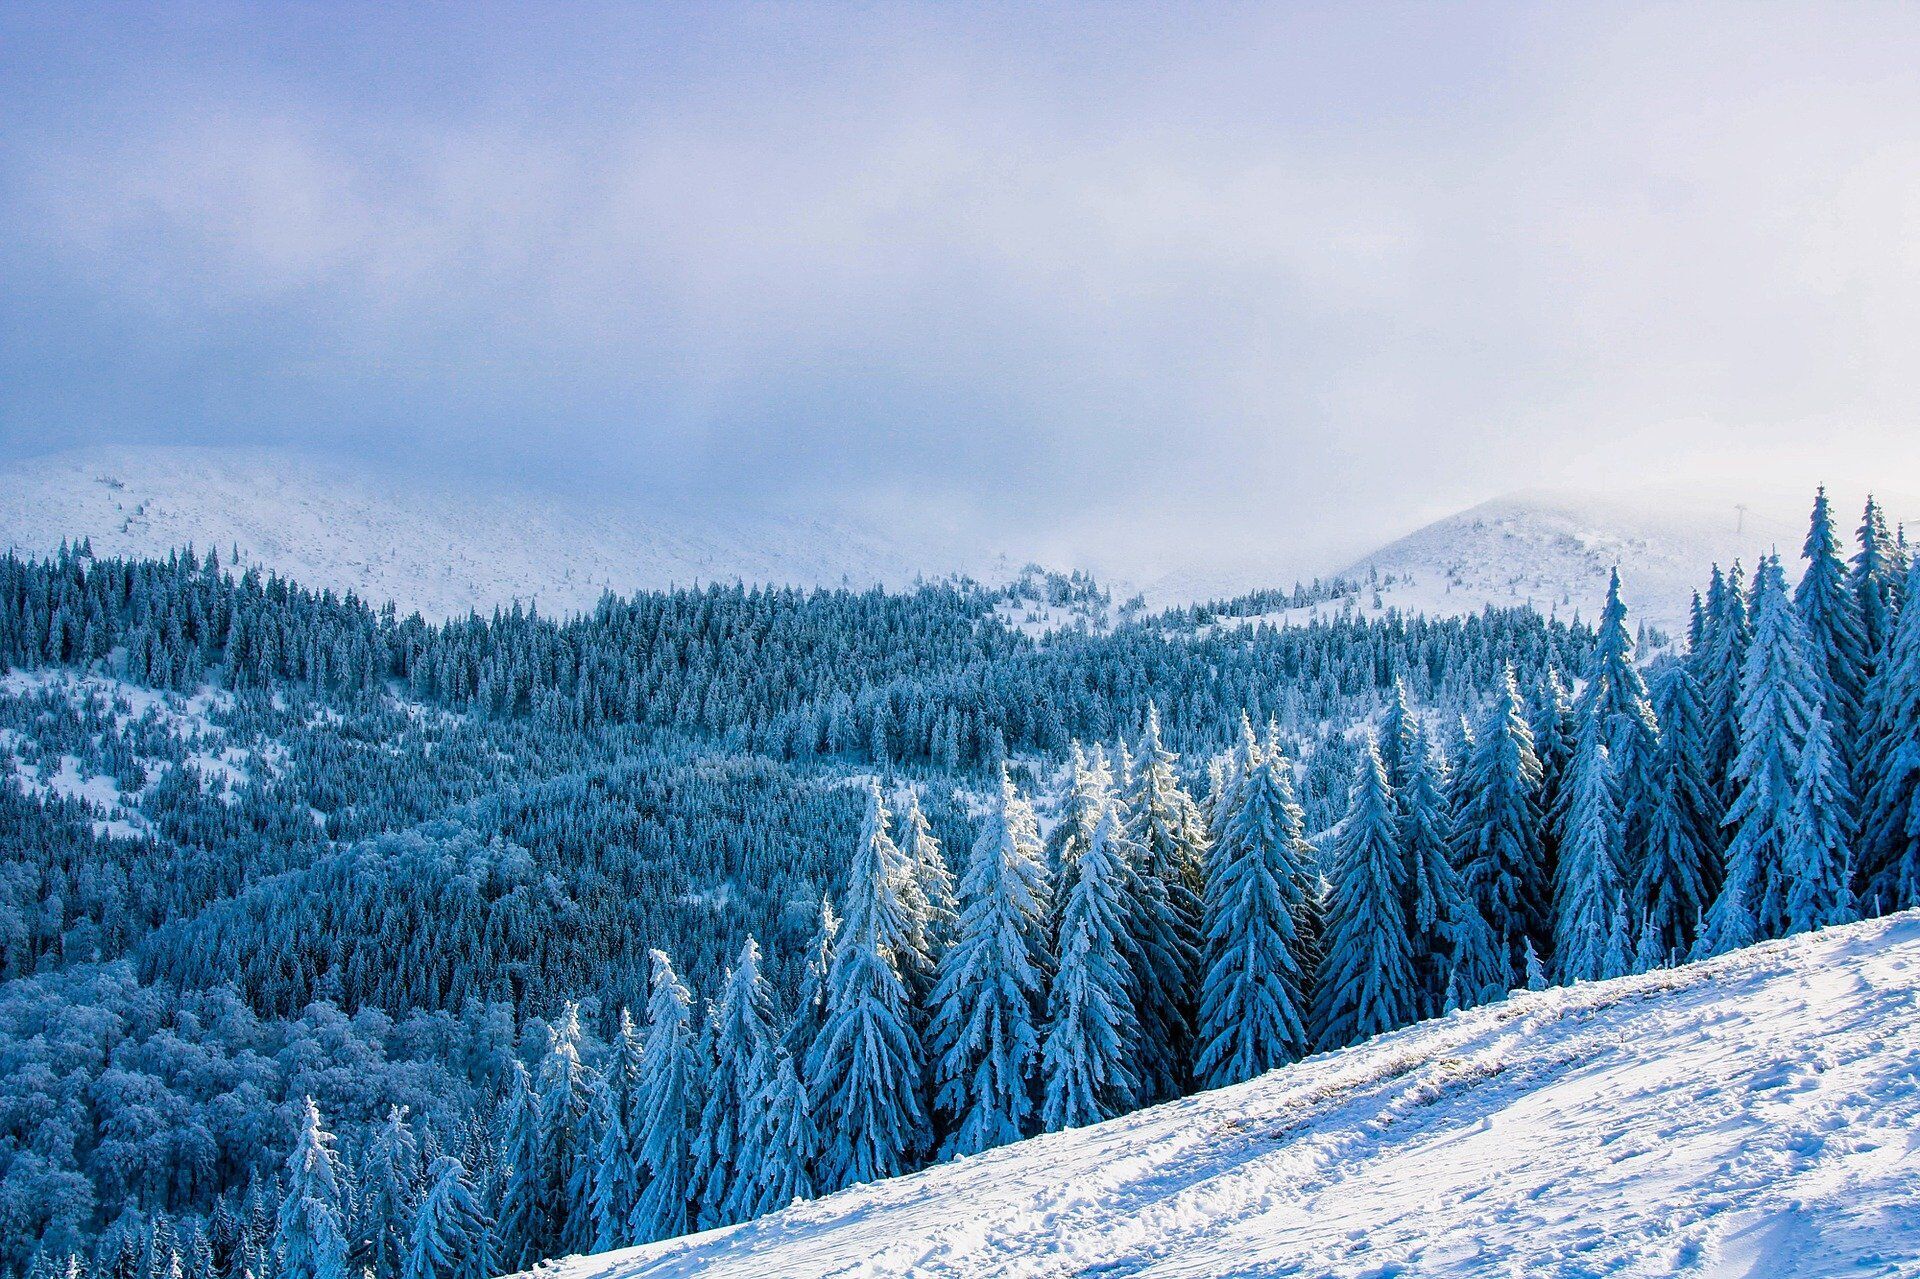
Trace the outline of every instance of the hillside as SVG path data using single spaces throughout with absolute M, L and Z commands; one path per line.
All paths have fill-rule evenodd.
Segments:
M 731 580 L 800 585 L 906 586 L 916 578 L 964 571 L 983 578 L 1008 576 L 1008 566 L 994 556 L 963 551 L 937 537 L 878 528 L 854 519 L 659 509 L 569 501 L 531 489 L 434 481 L 351 468 L 304 454 L 272 449 L 87 448 L 0 466 L 0 548 L 45 553 L 67 538 L 88 536 L 98 554 L 158 555 L 187 544 L 220 550 L 315 587 L 328 586 L 438 618 L 522 602 L 554 615 L 589 609 L 603 593 Z
M 1234 1087 L 808 1203 L 727 1231 L 540 1267 L 552 1279 L 678 1279 L 683 1276 L 1107 1276 L 1684 1275 L 1688 1276 L 1909 1275 L 1920 1269 L 1920 1151 L 1920 917 L 1909 914 L 1770 944 L 1697 966 L 1535 994 L 1422 1025 Z

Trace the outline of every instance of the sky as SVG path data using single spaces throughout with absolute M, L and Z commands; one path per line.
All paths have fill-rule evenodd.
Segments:
M 1036 5 L 17 5 L 0 6 L 0 458 L 105 442 L 290 445 L 371 466 L 512 477 L 579 497 L 887 511 L 890 519 L 956 519 L 1036 544 L 1150 555 L 1356 552 L 1445 511 L 1524 485 L 1862 481 L 1920 463 L 1920 5 Z

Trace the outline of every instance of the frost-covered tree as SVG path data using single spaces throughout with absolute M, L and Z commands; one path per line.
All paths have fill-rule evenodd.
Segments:
M 1558 670 L 1549 667 L 1534 693 L 1529 721 L 1541 774 L 1536 807 L 1541 815 L 1542 873 L 1550 882 L 1557 866 L 1559 851 L 1559 819 L 1563 805 L 1564 784 L 1578 739 L 1580 719 L 1574 708 L 1572 696 Z
M 422 1172 L 418 1144 L 406 1119 L 406 1108 L 394 1105 L 368 1145 L 358 1182 L 354 1216 L 361 1225 L 356 1232 L 360 1265 L 375 1279 L 399 1279 L 408 1251 L 410 1233 L 418 1203 L 418 1188 Z
M 348 1279 L 348 1241 L 346 1233 L 346 1189 L 332 1135 L 323 1126 L 316 1104 L 307 1096 L 300 1109 L 298 1134 L 285 1171 L 285 1191 L 274 1236 L 274 1255 L 277 1279 Z
M 921 1089 L 922 1059 L 904 986 L 894 960 L 891 939 L 898 938 L 901 909 L 892 843 L 886 833 L 887 813 L 876 786 L 869 791 L 868 815 L 848 873 L 843 921 L 835 941 L 820 1031 L 811 1046 L 807 1084 L 824 1141 L 818 1175 L 821 1189 L 829 1190 L 906 1172 L 927 1147 L 930 1134 Z
M 823 899 L 820 905 L 819 920 L 806 950 L 793 1017 L 784 1039 L 784 1048 L 796 1062 L 805 1062 L 826 1020 L 828 985 L 840 923 L 830 901 Z
M 1508 667 L 1494 701 L 1475 736 L 1469 757 L 1455 775 L 1454 856 L 1469 900 L 1487 929 L 1484 938 L 1468 924 L 1472 942 L 1488 942 L 1491 950 L 1463 944 L 1459 960 L 1462 977 L 1461 998 L 1479 1004 L 1523 983 L 1527 942 L 1541 943 L 1546 935 L 1546 895 L 1539 831 L 1542 822 L 1536 806 L 1539 767 L 1513 673 Z
M 1133 900 L 1128 927 L 1136 953 L 1157 957 L 1136 971 L 1141 1048 L 1140 1079 L 1144 1100 L 1160 1100 L 1179 1095 L 1185 1089 L 1194 1030 L 1195 969 L 1202 918 L 1203 845 L 1196 839 L 1195 804 L 1178 780 L 1177 755 L 1163 746 L 1157 708 L 1150 706 L 1146 726 L 1132 763 L 1132 782 L 1125 792 L 1139 886 Z
M 591 1121 L 598 1081 L 582 1057 L 583 1036 L 577 1004 L 567 1000 L 551 1029 L 550 1041 L 538 1075 L 545 1168 L 541 1191 L 558 1250 L 570 1252 L 587 1251 L 593 1243 L 592 1189 L 596 1143 Z
M 902 835 L 899 844 L 905 875 L 901 890 L 908 926 L 903 953 L 903 977 L 917 1006 L 930 1000 L 940 954 L 951 941 L 956 921 L 955 883 L 941 846 L 921 808 L 917 791 L 909 789 L 906 809 L 901 818 Z
M 1900 613 L 1900 600 L 1903 584 L 1899 547 L 1888 529 L 1883 512 L 1873 497 L 1869 495 L 1858 531 L 1859 549 L 1852 563 L 1851 586 L 1857 599 L 1863 646 L 1870 662 L 1877 669 L 1883 652 L 1891 641 Z
M 1574 709 L 1578 721 L 1597 721 L 1608 752 L 1619 804 L 1622 866 L 1630 873 L 1637 871 L 1645 841 L 1645 828 L 1650 809 L 1647 799 L 1659 730 L 1647 690 L 1634 659 L 1635 645 L 1627 624 L 1628 610 L 1621 599 L 1618 571 L 1612 572 L 1587 681 Z
M 935 1103 L 946 1123 L 941 1156 L 970 1155 L 1023 1138 L 1034 1125 L 1040 1047 L 1039 1034 L 1047 971 L 1046 940 L 1047 897 L 1042 848 L 1033 812 L 1002 768 L 998 804 L 984 819 L 959 886 L 959 914 L 954 941 L 942 958 L 930 1031 L 935 1051 Z
M 1642 926 L 1639 948 L 1648 954 L 1650 964 L 1689 954 L 1698 935 L 1700 924 L 1721 883 L 1721 803 L 1709 776 L 1705 721 L 1698 686 L 1685 663 L 1666 666 L 1652 690 L 1663 733 L 1653 768 L 1647 843 L 1631 900 Z
M 1449 816 L 1439 764 L 1423 730 L 1416 733 L 1404 767 L 1404 788 L 1394 794 L 1399 813 L 1399 840 L 1405 866 L 1402 914 L 1408 934 L 1416 1018 L 1436 1017 L 1444 1010 L 1447 986 L 1453 970 L 1456 934 L 1472 907 L 1465 899 L 1463 883 L 1451 860 Z
M 1858 888 L 1861 908 L 1874 916 L 1920 904 L 1920 606 L 1901 609 L 1870 684 L 1861 787 Z M 1908 586 L 1909 600 L 1920 594 L 1920 579 Z
M 1780 937 L 1786 928 L 1791 869 L 1788 854 L 1790 819 L 1809 731 L 1821 716 L 1821 683 L 1777 558 L 1764 560 L 1756 573 L 1755 629 L 1743 675 L 1740 708 L 1740 750 L 1731 772 L 1739 791 L 1725 818 L 1734 832 L 1727 851 L 1728 882 L 1740 887 L 1739 905 L 1752 913 L 1752 935 L 1761 938 Z M 1716 937 L 1736 935 L 1741 931 L 1719 923 L 1712 929 Z
M 1731 769 L 1739 751 L 1739 708 L 1742 680 L 1752 633 L 1742 571 L 1737 561 L 1725 577 L 1715 565 L 1707 598 L 1704 646 L 1692 654 L 1691 660 L 1702 697 L 1707 773 L 1724 808 L 1738 793 Z
M 411 1227 L 402 1279 L 487 1279 L 498 1272 L 492 1252 L 490 1226 L 464 1166 L 456 1157 L 442 1156 L 435 1159 L 425 1175 L 425 1187 Z
M 499 1206 L 497 1238 L 502 1262 L 510 1269 L 523 1269 L 550 1254 L 553 1230 L 545 1188 L 546 1157 L 541 1105 L 527 1070 L 517 1058 L 510 1062 L 510 1077 L 504 1104 L 504 1183 Z
M 1394 799 L 1371 734 L 1364 743 L 1346 817 L 1335 834 L 1331 852 L 1332 889 L 1325 954 L 1316 991 L 1315 1020 L 1319 1047 L 1337 1048 L 1409 1023 L 1417 1013 L 1408 931 L 1403 911 L 1407 868 L 1402 856 Z
M 1605 726 L 1598 718 L 1587 719 L 1568 774 L 1562 822 L 1561 851 L 1555 889 L 1554 966 L 1562 982 L 1599 980 L 1625 973 L 1631 956 L 1612 953 L 1611 947 L 1621 944 L 1614 931 L 1623 926 L 1625 906 L 1619 778 L 1605 740 Z
M 693 1184 L 698 1205 L 698 1228 L 709 1229 L 746 1219 L 754 1204 L 753 1170 L 740 1164 L 741 1153 L 750 1142 L 766 1083 L 759 1073 L 769 1065 L 768 1053 L 773 1039 L 772 997 L 763 974 L 759 944 L 749 936 L 727 977 L 713 1011 L 712 1070 L 708 1077 L 698 1133 L 693 1146 Z
M 1244 1080 L 1302 1056 L 1309 1047 L 1307 1020 L 1312 957 L 1305 955 L 1300 917 L 1311 909 L 1305 891 L 1312 850 L 1304 839 L 1302 813 L 1295 800 L 1288 762 L 1275 745 L 1264 748 L 1248 775 L 1210 853 L 1206 900 L 1206 970 L 1201 989 L 1196 1076 L 1205 1087 L 1216 1087 Z
M 643 1132 L 644 1042 L 628 1009 L 620 1010 L 615 1036 L 610 1046 L 599 1099 L 600 1119 L 595 1156 L 591 1206 L 595 1232 L 594 1250 L 607 1251 L 624 1245 L 642 1180 L 640 1140 Z
M 763 1092 L 758 1109 L 759 1121 L 745 1162 L 751 1173 L 752 1197 L 744 1215 L 750 1217 L 774 1211 L 797 1200 L 814 1197 L 816 1190 L 811 1170 L 821 1139 L 812 1119 L 811 1102 L 790 1058 L 784 1051 L 775 1053 L 770 1065 L 762 1066 Z
M 1787 819 L 1784 849 L 1787 884 L 1782 931 L 1790 934 L 1842 923 L 1854 918 L 1851 884 L 1852 862 L 1850 835 L 1853 825 L 1852 802 L 1845 783 L 1846 771 L 1824 714 L 1816 713 L 1809 726 L 1799 765 L 1797 785 Z
M 1850 745 L 1858 740 L 1866 679 L 1872 662 L 1860 617 L 1860 597 L 1854 589 L 1841 553 L 1825 490 L 1822 486 L 1817 493 L 1802 554 L 1807 566 L 1795 591 L 1795 602 L 1808 643 L 1813 664 L 1821 678 L 1823 715 L 1830 726 L 1839 757 L 1850 764 L 1855 756 Z
M 641 1063 L 640 1128 L 638 1143 L 639 1190 L 628 1225 L 629 1239 L 638 1244 L 685 1234 L 692 1189 L 688 1149 L 693 1113 L 691 1102 L 695 1061 L 691 1027 L 692 999 L 665 952 L 651 951 L 652 987 Z
M 1048 1131 L 1081 1126 L 1118 1115 L 1133 1103 L 1138 1087 L 1132 1073 L 1138 1030 L 1132 1009 L 1134 985 L 1125 932 L 1126 841 L 1116 806 L 1108 804 L 1097 819 L 1091 839 L 1075 863 L 1077 869 L 1061 918 L 1058 967 L 1048 993 L 1047 1026 L 1042 1052 L 1044 1091 L 1040 1123 Z

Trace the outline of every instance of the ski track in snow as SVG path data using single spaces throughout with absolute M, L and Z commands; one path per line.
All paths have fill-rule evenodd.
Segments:
M 1339 1276 L 1697 1276 L 1703 1279 L 1920 1274 L 1920 915 L 1909 914 L 1755 948 L 1706 964 L 1531 994 L 1415 1027 L 1233 1087 L 821 1199 L 729 1230 L 537 1268 L 550 1279 L 672 1279 L 778 1276 L 794 1279 L 972 1276 Z

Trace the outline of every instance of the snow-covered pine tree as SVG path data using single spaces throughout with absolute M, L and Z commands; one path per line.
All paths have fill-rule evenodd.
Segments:
M 901 894 L 907 906 L 908 933 L 904 950 L 910 963 L 903 961 L 903 978 L 917 1007 L 929 1001 L 940 955 L 951 941 L 956 921 L 955 882 L 940 844 L 920 806 L 917 791 L 909 788 L 906 809 L 901 819 L 902 836 L 899 845 L 906 878 Z
M 1600 980 L 1625 973 L 1630 956 L 1610 954 L 1616 926 L 1624 920 L 1624 875 L 1622 869 L 1622 826 L 1617 774 L 1605 738 L 1605 722 L 1591 715 L 1585 720 L 1567 779 L 1561 831 L 1561 855 L 1555 887 L 1554 966 L 1561 982 Z
M 1898 604 L 1903 584 L 1897 543 L 1889 532 L 1883 513 L 1874 498 L 1869 495 L 1857 534 L 1859 549 L 1853 560 L 1850 584 L 1856 596 L 1861 625 L 1863 647 L 1873 668 L 1877 669 L 1882 653 L 1891 641 L 1900 611 Z
M 1416 1018 L 1434 1017 L 1444 1012 L 1447 986 L 1452 972 L 1456 930 L 1472 908 L 1465 899 L 1462 881 L 1449 856 L 1451 833 L 1440 763 L 1421 728 L 1406 753 L 1404 789 L 1394 796 L 1400 812 L 1399 841 L 1405 866 L 1403 912 L 1409 940 L 1409 960 L 1414 982 Z
M 1047 972 L 1046 937 L 1047 897 L 1042 848 L 1033 811 L 1001 768 L 999 804 L 984 818 L 959 886 L 959 913 L 955 938 L 942 959 L 929 1032 L 935 1053 L 935 1104 L 945 1121 L 941 1157 L 973 1154 L 1021 1139 L 1034 1127 L 1039 1060 L 1039 1030 Z
M 583 1252 L 591 1248 L 595 1235 L 591 1205 L 596 1143 L 591 1121 L 598 1082 L 582 1056 L 582 1034 L 577 1003 L 566 1001 L 552 1027 L 549 1046 L 538 1073 L 545 1168 L 541 1190 L 547 1219 L 553 1223 L 555 1251 Z
M 1821 682 L 1776 557 L 1764 560 L 1756 572 L 1755 628 L 1743 674 L 1740 708 L 1740 751 L 1731 770 L 1739 791 L 1725 818 L 1734 832 L 1727 851 L 1728 880 L 1741 886 L 1740 900 L 1753 916 L 1753 935 L 1764 940 L 1784 933 L 1791 871 L 1788 855 L 1789 822 L 1808 733 L 1820 713 Z M 1715 937 L 1730 936 L 1726 925 L 1714 925 Z
M 786 1052 L 797 1062 L 805 1063 L 826 1020 L 828 981 L 833 962 L 840 921 L 830 902 L 823 898 L 817 927 L 808 945 L 796 1000 L 795 1012 L 783 1042 Z
M 1550 667 L 1534 693 L 1529 724 L 1534 736 L 1535 754 L 1540 763 L 1541 779 L 1536 807 L 1541 815 L 1542 874 L 1546 882 L 1552 882 L 1558 864 L 1560 818 L 1564 804 L 1565 781 L 1579 736 L 1579 721 L 1570 692 L 1558 669 Z
M 1366 736 L 1347 812 L 1334 837 L 1331 861 L 1332 890 L 1324 957 L 1314 1003 L 1317 1044 L 1323 1049 L 1337 1048 L 1409 1023 L 1417 1012 L 1408 933 L 1403 908 L 1406 875 L 1393 796 L 1373 737 Z
M 425 1186 L 411 1230 L 402 1279 L 488 1279 L 499 1271 L 493 1257 L 490 1227 L 465 1168 L 457 1158 L 442 1156 L 435 1159 L 425 1175 Z
M 313 1099 L 305 1097 L 299 1113 L 299 1130 L 285 1170 L 285 1194 L 278 1216 L 273 1246 L 277 1279 L 348 1279 L 348 1241 L 346 1231 L 346 1189 L 332 1134 L 325 1129 Z
M 779 1209 L 799 1199 L 813 1198 L 816 1191 L 811 1171 L 816 1153 L 820 1148 L 820 1135 L 812 1120 L 811 1103 L 788 1054 L 778 1050 L 761 1072 L 764 1083 L 755 1138 L 746 1161 L 752 1175 L 752 1197 L 744 1215 L 749 1218 Z
M 1647 801 L 1659 730 L 1643 679 L 1634 660 L 1635 645 L 1627 624 L 1628 610 L 1621 599 L 1618 570 L 1612 571 L 1587 682 L 1574 708 L 1583 734 L 1587 720 L 1597 720 L 1610 758 L 1620 817 L 1620 868 L 1631 877 L 1636 873 L 1643 854 L 1650 806 Z
M 1724 578 L 1716 564 L 1708 596 L 1705 645 L 1690 657 L 1702 696 L 1707 772 L 1723 808 L 1733 800 L 1739 790 L 1731 772 L 1739 750 L 1739 708 L 1741 684 L 1752 633 L 1742 571 L 1737 561 Z
M 1788 816 L 1784 850 L 1787 879 L 1783 932 L 1790 934 L 1840 924 L 1855 917 L 1851 887 L 1852 861 L 1849 833 L 1853 827 L 1852 801 L 1846 786 L 1846 770 L 1824 714 L 1816 713 L 1810 724 L 1800 760 L 1797 786 Z
M 1378 751 L 1385 772 L 1389 790 L 1398 806 L 1403 792 L 1408 788 L 1411 769 L 1421 761 L 1416 758 L 1416 752 L 1424 749 L 1422 725 L 1413 711 L 1403 678 L 1396 676 L 1392 688 L 1392 694 L 1382 718 L 1378 739 Z
M 1125 926 L 1126 847 L 1124 831 L 1115 806 L 1108 804 L 1097 819 L 1091 840 L 1076 862 L 1077 869 L 1061 919 L 1058 968 L 1048 993 L 1047 1026 L 1042 1052 L 1044 1091 L 1040 1121 L 1047 1132 L 1081 1126 L 1119 1115 L 1132 1104 L 1139 1088 L 1132 1074 L 1138 1030 L 1132 1010 L 1134 979 L 1128 959 Z
M 1460 998 L 1470 1004 L 1483 1003 L 1523 984 L 1528 940 L 1540 948 L 1546 939 L 1548 885 L 1544 883 L 1539 832 L 1541 818 L 1536 806 L 1540 770 L 1511 666 L 1504 673 L 1498 693 L 1475 737 L 1466 763 L 1454 772 L 1454 864 L 1459 868 L 1467 898 L 1485 927 L 1484 936 L 1467 918 L 1455 962 L 1460 973 Z
M 1870 686 L 1859 844 L 1858 890 L 1862 909 L 1871 916 L 1920 905 L 1920 605 L 1901 609 Z M 1920 598 L 1920 569 L 1916 569 L 1907 591 L 1909 598 Z
M 1130 910 L 1129 927 L 1135 953 L 1159 957 L 1136 972 L 1142 1057 L 1139 1070 L 1143 1101 L 1163 1100 L 1180 1094 L 1186 1086 L 1192 1050 L 1196 964 L 1202 912 L 1200 896 L 1204 848 L 1196 843 L 1192 799 L 1178 781 L 1177 756 L 1162 745 L 1157 709 L 1150 704 L 1146 728 L 1132 762 L 1133 785 L 1124 792 L 1139 886 Z
M 1638 947 L 1656 964 L 1691 952 L 1703 918 L 1721 883 L 1721 804 L 1708 772 L 1705 719 L 1698 687 L 1686 664 L 1672 663 L 1658 675 L 1652 692 L 1663 733 L 1653 769 L 1647 846 L 1631 901 L 1643 928 Z
M 1840 553 L 1832 515 L 1823 485 L 1817 493 L 1802 554 L 1807 566 L 1795 591 L 1795 602 L 1823 688 L 1823 714 L 1831 730 L 1833 743 L 1850 776 L 1856 759 L 1852 744 L 1859 740 L 1864 692 L 1871 661 L 1860 615 L 1860 602 Z
M 637 1244 L 685 1234 L 691 1193 L 688 1139 L 693 1117 L 691 1101 L 694 1048 L 691 1029 L 692 999 L 664 951 L 650 950 L 651 986 L 645 1042 L 642 1050 L 638 1149 L 639 1189 L 628 1225 L 628 1239 Z
M 826 989 L 823 1024 L 811 1047 L 807 1072 L 815 1119 L 825 1137 L 817 1177 L 823 1192 L 906 1172 L 927 1148 L 930 1133 L 921 1093 L 922 1055 L 889 938 L 898 938 L 901 910 L 892 844 L 886 833 L 887 814 L 876 784 L 869 792 L 869 809 L 848 875 L 843 921 L 836 938 Z
M 641 1184 L 640 1138 L 643 1130 L 642 1095 L 644 1043 L 629 1010 L 622 1008 L 608 1056 L 600 1094 L 600 1122 L 593 1166 L 592 1211 L 595 1233 L 594 1250 L 607 1251 L 628 1243 L 627 1231 Z
M 698 1229 L 710 1229 L 747 1219 L 755 1200 L 754 1170 L 741 1164 L 741 1154 L 751 1141 L 766 1083 L 758 1073 L 768 1065 L 773 1026 L 771 993 L 763 976 L 759 944 L 750 935 L 726 978 L 713 1014 L 712 1065 L 692 1153 L 694 1194 L 698 1204 Z
M 1312 852 L 1302 833 L 1303 816 L 1293 794 L 1290 764 L 1275 744 L 1266 747 L 1244 781 L 1209 858 L 1205 926 L 1205 974 L 1201 988 L 1196 1078 L 1208 1088 L 1242 1081 L 1302 1056 L 1309 1047 L 1307 1021 L 1311 964 L 1299 920 L 1311 907 L 1304 894 Z
M 418 1189 L 422 1173 L 417 1142 L 406 1120 L 406 1108 L 394 1106 L 367 1146 L 354 1203 L 360 1266 L 375 1279 L 399 1279 L 408 1251 L 413 1220 L 418 1207 Z
M 1059 804 L 1057 820 L 1043 843 L 1045 871 L 1053 890 L 1050 896 L 1051 914 L 1048 937 L 1056 946 L 1060 931 L 1060 916 L 1070 895 L 1077 862 L 1090 841 L 1095 826 L 1112 797 L 1112 780 L 1103 752 L 1097 749 L 1090 755 L 1077 740 L 1071 744 L 1069 785 Z

